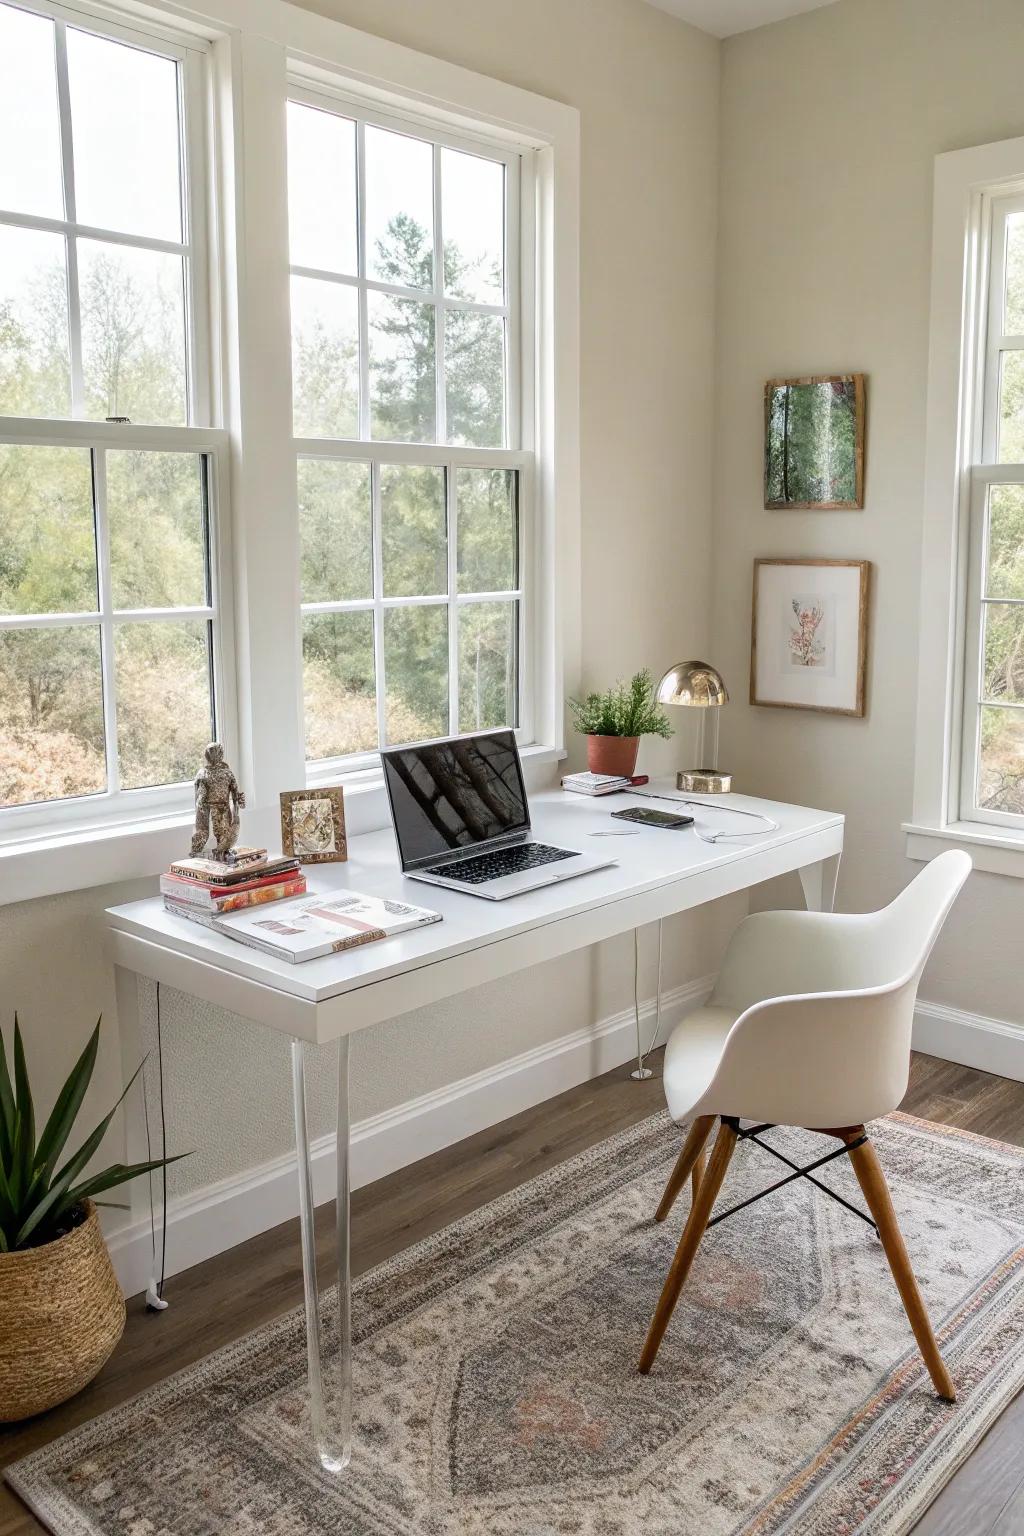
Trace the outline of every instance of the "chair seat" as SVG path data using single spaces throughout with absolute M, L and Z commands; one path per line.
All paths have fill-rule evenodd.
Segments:
M 692 1109 L 702 1098 L 711 1084 L 719 1064 L 727 1035 L 743 1010 L 709 1004 L 692 1011 L 675 1027 L 667 1043 L 663 1069 L 663 1081 L 669 1113 L 676 1122 L 687 1119 Z

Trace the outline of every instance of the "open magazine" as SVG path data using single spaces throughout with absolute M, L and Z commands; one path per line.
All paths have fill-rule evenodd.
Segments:
M 438 912 L 397 901 L 347 891 L 291 900 L 216 917 L 208 923 L 212 929 L 284 960 L 300 962 L 343 951 L 442 920 Z

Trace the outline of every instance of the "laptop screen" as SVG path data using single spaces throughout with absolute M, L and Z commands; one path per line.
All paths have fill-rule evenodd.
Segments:
M 474 846 L 505 834 L 529 831 L 530 822 L 519 756 L 514 734 L 511 730 L 384 751 L 381 755 L 402 866 L 406 869 L 460 848 Z

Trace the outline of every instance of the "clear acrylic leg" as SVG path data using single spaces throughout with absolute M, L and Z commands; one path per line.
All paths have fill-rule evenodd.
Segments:
M 292 1079 L 298 1168 L 309 1393 L 314 1443 L 321 1463 L 328 1472 L 341 1472 L 350 1461 L 352 1445 L 352 1358 L 351 1354 L 348 1037 L 339 1040 L 337 1099 L 337 1183 L 335 1229 L 338 1268 L 337 1275 L 338 1351 L 331 1360 L 324 1359 L 320 1295 L 317 1281 L 314 1210 L 304 1075 L 304 1042 L 292 1040 Z M 325 1398 L 325 1378 L 330 1385 Z

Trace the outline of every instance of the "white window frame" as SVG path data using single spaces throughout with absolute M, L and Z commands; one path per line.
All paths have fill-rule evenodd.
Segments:
M 994 294 L 1002 295 L 1001 223 L 1009 206 L 1024 200 L 1024 137 L 939 156 L 935 163 L 934 223 L 914 803 L 912 819 L 905 824 L 908 857 L 927 860 L 948 846 L 969 845 L 977 868 L 1024 877 L 1024 818 L 987 810 L 975 804 L 982 655 L 982 579 L 988 486 L 1024 480 L 1022 466 L 996 465 L 999 351 L 1021 339 L 1002 337 Z
M 233 748 L 237 740 L 234 672 L 226 634 L 231 626 L 227 521 L 228 490 L 227 433 L 212 424 L 214 360 L 211 355 L 209 225 L 208 43 L 145 20 L 144 31 L 113 17 L 106 6 L 82 8 L 46 0 L 13 0 L 17 8 L 52 18 L 55 22 L 57 95 L 66 217 L 62 220 L 0 210 L 0 224 L 62 234 L 67 240 L 69 342 L 72 386 L 70 418 L 0 416 L 0 443 L 30 446 L 77 447 L 93 452 L 97 609 L 87 613 L 0 615 L 0 629 L 95 627 L 101 632 L 101 674 L 107 785 L 102 792 L 0 808 L 0 847 L 18 845 L 43 831 L 94 833 L 97 828 L 122 826 L 187 811 L 193 801 L 191 783 L 127 788 L 121 787 L 117 743 L 114 637 L 118 623 L 197 621 L 210 623 L 211 710 L 219 737 Z M 76 221 L 66 34 L 67 25 L 175 60 L 179 66 L 179 107 L 183 240 L 179 242 L 125 234 Z M 76 237 L 181 256 L 185 261 L 186 426 L 102 422 L 85 417 Z M 207 461 L 207 550 L 210 603 L 197 607 L 139 610 L 115 610 L 111 594 L 105 475 L 106 451 L 131 450 L 201 454 Z
M 505 143 L 532 164 L 533 196 L 520 221 L 533 223 L 535 386 L 522 411 L 534 428 L 530 547 L 523 572 L 534 661 L 532 742 L 522 748 L 528 781 L 536 784 L 564 752 L 564 695 L 578 685 L 581 673 L 579 391 L 580 134 L 578 110 L 277 0 L 200 0 L 180 12 L 172 0 L 95 0 L 89 10 L 154 32 L 166 24 L 210 49 L 209 116 L 215 172 L 210 184 L 211 332 L 223 341 L 212 399 L 216 425 L 224 428 L 224 480 L 231 476 L 230 553 L 222 521 L 220 566 L 230 572 L 234 601 L 233 628 L 222 595 L 221 626 L 235 641 L 226 649 L 237 676 L 237 772 L 247 794 L 246 837 L 268 842 L 279 834 L 279 792 L 306 783 L 302 702 L 298 519 L 291 406 L 285 112 L 290 76 L 298 73 L 316 89 L 342 90 L 387 113 L 410 112 L 446 132 Z M 181 809 L 106 828 L 52 828 L 0 848 L 0 903 L 153 874 L 179 852 L 190 817 Z M 346 777 L 346 820 L 353 834 L 387 824 L 387 806 L 379 769 Z
M 355 438 L 295 438 L 296 459 L 331 459 L 370 464 L 374 595 L 371 599 L 302 603 L 302 615 L 363 610 L 373 613 L 378 737 L 385 742 L 386 668 L 383 647 L 383 615 L 386 609 L 444 603 L 448 608 L 448 706 L 453 735 L 459 731 L 457 609 L 484 601 L 517 602 L 517 739 L 521 745 L 533 743 L 533 652 L 529 582 L 525 574 L 532 571 L 531 518 L 533 416 L 531 409 L 534 366 L 533 221 L 521 218 L 521 208 L 531 206 L 534 194 L 532 166 L 520 150 L 482 134 L 454 133 L 411 111 L 382 112 L 349 93 L 312 84 L 293 70 L 289 76 L 288 100 L 351 118 L 356 123 L 357 165 L 363 168 L 365 124 L 428 138 L 433 145 L 434 225 L 434 284 L 430 290 L 408 289 L 366 276 L 365 229 L 360 219 L 357 276 L 291 264 L 290 275 L 328 281 L 357 290 L 359 297 L 359 436 Z M 367 335 L 367 295 L 373 291 L 436 305 L 436 441 L 428 445 L 371 438 Z M 502 304 L 455 301 L 444 292 L 440 165 L 442 147 L 480 155 L 504 165 L 506 178 L 505 291 Z M 444 469 L 446 487 L 447 593 L 405 597 L 383 597 L 380 566 L 381 536 L 380 468 L 389 464 L 431 465 Z M 504 318 L 507 338 L 504 394 L 505 442 L 498 448 L 474 448 L 446 443 L 444 370 L 445 312 L 450 307 Z M 457 591 L 457 469 L 476 467 L 517 472 L 517 586 L 507 591 L 480 594 Z M 380 771 L 378 750 L 306 761 L 307 783 L 316 784 Z M 358 195 L 365 206 L 361 172 Z

